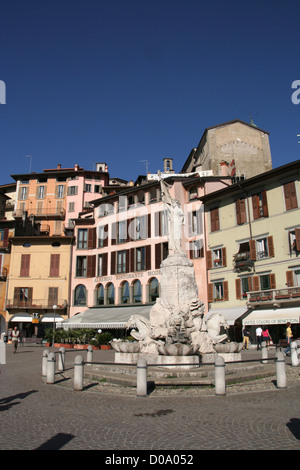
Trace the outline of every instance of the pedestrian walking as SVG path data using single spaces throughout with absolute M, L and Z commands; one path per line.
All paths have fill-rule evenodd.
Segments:
M 268 328 L 265 326 L 264 328 L 263 326 L 262 337 L 262 342 L 263 340 L 266 344 L 266 347 L 269 348 L 270 344 L 270 342 L 272 339 L 269 332 Z
M 257 346 L 257 350 L 261 350 L 262 348 L 261 344 L 262 342 L 262 328 L 259 326 L 260 327 L 256 328 L 256 332 Z
M 249 343 L 250 332 L 249 330 L 247 326 L 246 325 L 243 331 L 243 349 L 247 349 L 248 351 Z
M 288 322 L 286 328 L 286 340 L 288 344 L 287 348 L 284 351 L 284 355 L 291 351 L 291 344 L 293 335 L 292 332 L 291 328 L 291 324 L 292 323 Z
M 13 352 L 15 353 L 17 352 L 17 348 L 19 340 L 20 334 L 20 333 L 17 328 L 16 326 L 12 332 L 12 336 Z

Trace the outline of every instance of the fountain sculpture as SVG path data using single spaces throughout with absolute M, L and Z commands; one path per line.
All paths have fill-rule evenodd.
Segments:
M 131 335 L 138 341 L 134 343 L 119 341 L 113 341 L 112 346 L 116 353 L 116 362 L 136 362 L 138 354 L 146 355 L 152 363 L 163 364 L 175 362 L 179 364 L 188 362 L 192 364 L 199 364 L 199 355 L 214 361 L 216 353 L 224 355 L 222 357 L 231 356 L 226 360 L 233 360 L 232 353 L 239 360 L 241 344 L 228 341 L 227 333 L 220 333 L 222 327 L 226 330 L 230 328 L 222 314 L 214 313 L 209 316 L 204 313 L 204 304 L 198 297 L 198 292 L 193 264 L 187 257 L 181 246 L 182 240 L 182 228 L 184 221 L 183 213 L 179 201 L 171 197 L 169 190 L 170 186 L 159 175 L 162 197 L 168 212 L 169 226 L 169 256 L 161 263 L 161 295 L 150 310 L 149 319 L 139 315 L 131 315 L 125 327 L 132 330 Z

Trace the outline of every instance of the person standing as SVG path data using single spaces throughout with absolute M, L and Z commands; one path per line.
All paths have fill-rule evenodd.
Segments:
M 243 349 L 247 349 L 248 351 L 249 344 L 249 340 L 250 334 L 249 330 L 247 326 L 246 325 L 243 331 Z
M 291 323 L 289 322 L 287 323 L 286 332 L 286 340 L 288 344 L 287 348 L 284 351 L 284 355 L 288 354 L 286 353 L 291 351 L 291 344 L 293 335 L 292 332 L 291 327 Z
M 13 352 L 15 353 L 17 352 L 17 348 L 20 334 L 16 326 L 12 332 L 12 338 L 13 348 Z
M 256 328 L 256 332 L 257 346 L 257 350 L 262 349 L 261 342 L 262 344 L 262 328 L 259 326 L 260 327 Z

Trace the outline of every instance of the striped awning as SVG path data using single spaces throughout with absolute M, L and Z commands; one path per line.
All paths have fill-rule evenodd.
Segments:
M 300 307 L 296 307 L 292 308 L 265 309 L 258 309 L 254 310 L 248 315 L 243 318 L 243 325 L 249 325 L 247 326 L 256 325 L 264 325 L 281 324 L 285 324 L 289 322 L 293 324 L 300 323 Z
M 149 315 L 152 305 L 146 305 L 134 306 L 130 306 L 114 307 L 92 308 L 73 316 L 59 325 L 66 330 L 72 328 L 94 328 L 115 329 L 124 328 L 131 315 L 141 315 L 149 319 Z

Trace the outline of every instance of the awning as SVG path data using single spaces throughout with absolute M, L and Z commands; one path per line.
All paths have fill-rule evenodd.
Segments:
M 124 328 L 131 315 L 141 315 L 149 319 L 149 313 L 152 305 L 133 306 L 114 307 L 92 308 L 80 313 L 61 323 L 61 325 L 64 329 L 77 328 L 102 328 L 113 329 Z
M 263 325 L 282 324 L 286 324 L 287 322 L 294 323 L 299 323 L 300 318 L 300 307 L 292 308 L 264 309 L 261 310 L 257 309 L 253 311 L 243 318 L 243 325 Z
M 48 313 L 50 314 L 46 314 L 41 317 L 40 322 L 45 323 L 53 323 L 55 318 L 55 323 L 61 322 L 64 321 L 64 318 L 61 316 L 57 314 L 56 314 Z
M 8 321 L 11 322 L 32 322 L 32 316 L 29 314 L 25 312 L 20 312 L 16 314 Z
M 244 306 L 245 307 L 240 307 L 224 309 L 220 308 L 219 310 L 218 308 L 210 310 L 207 314 L 207 317 L 205 315 L 205 319 L 214 313 L 219 313 L 224 316 L 224 317 L 229 325 L 234 325 L 235 321 L 241 317 L 243 315 L 249 310 L 248 308 Z

